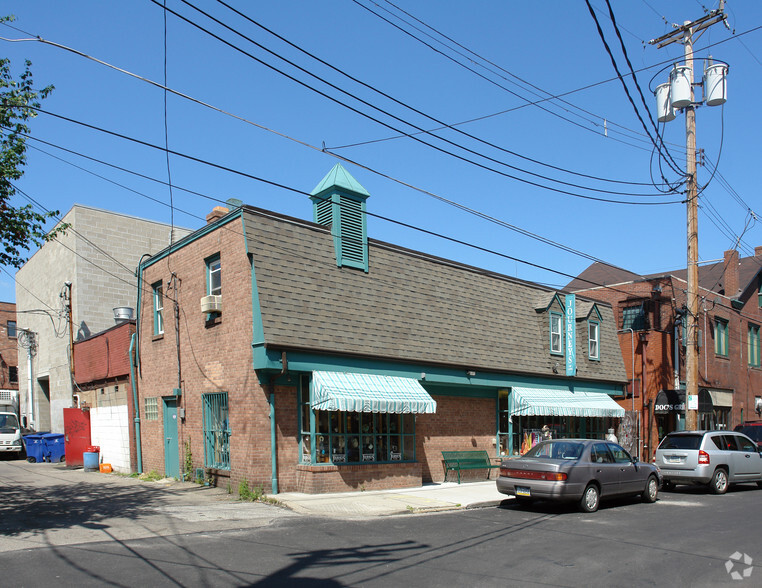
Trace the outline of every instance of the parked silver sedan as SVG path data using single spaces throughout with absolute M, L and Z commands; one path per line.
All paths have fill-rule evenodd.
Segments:
M 518 502 L 527 503 L 535 500 L 576 501 L 583 512 L 593 512 L 597 510 L 601 499 L 625 495 L 640 495 L 645 502 L 652 503 L 656 501 L 661 483 L 661 475 L 658 468 L 653 465 L 635 460 L 618 444 L 606 441 L 583 439 L 560 439 L 542 441 L 521 457 L 502 460 L 496 489 L 503 494 L 515 496 Z

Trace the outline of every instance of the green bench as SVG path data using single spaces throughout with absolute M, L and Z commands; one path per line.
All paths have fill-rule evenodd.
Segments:
M 487 469 L 487 479 L 489 479 L 490 469 L 499 468 L 501 465 L 492 463 L 486 450 L 469 450 L 467 451 L 442 451 L 442 455 L 445 468 L 445 482 L 449 471 L 457 471 L 458 475 L 458 482 L 460 485 L 461 479 L 460 470 L 483 469 Z

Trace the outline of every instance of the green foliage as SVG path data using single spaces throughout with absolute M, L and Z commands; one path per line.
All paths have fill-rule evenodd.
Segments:
M 184 468 L 184 475 L 185 479 L 190 480 L 192 476 L 191 475 L 193 472 L 193 458 L 190 437 L 185 443 Z
M 260 486 L 256 486 L 252 489 L 249 488 L 248 480 L 244 479 L 239 483 L 238 491 L 240 500 L 245 501 L 259 501 L 264 495 L 263 488 Z
M 157 481 L 163 478 L 156 470 L 152 470 L 146 473 L 140 474 L 139 479 L 146 481 Z
M 13 183 L 23 177 L 26 160 L 26 139 L 30 132 L 28 121 L 37 114 L 36 109 L 40 107 L 40 100 L 46 98 L 53 90 L 52 84 L 39 90 L 34 89 L 30 61 L 25 61 L 25 69 L 18 79 L 14 79 L 9 58 L 0 58 L 0 264 L 18 268 L 27 261 L 21 252 L 29 250 L 32 244 L 38 246 L 64 232 L 67 227 L 60 225 L 50 233 L 46 233 L 44 226 L 48 219 L 58 216 L 60 211 L 35 212 L 31 204 L 15 206 L 10 203 L 17 190 Z M 12 21 L 13 17 L 0 17 L 0 22 Z

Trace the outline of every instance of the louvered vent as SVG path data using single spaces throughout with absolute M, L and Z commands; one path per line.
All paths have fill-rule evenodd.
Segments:
M 316 223 L 326 226 L 330 226 L 332 223 L 332 204 L 330 197 L 316 203 Z
M 363 236 L 363 213 L 361 203 L 349 198 L 342 197 L 340 201 L 341 235 L 342 261 L 353 261 L 364 266 L 365 254 L 365 248 Z

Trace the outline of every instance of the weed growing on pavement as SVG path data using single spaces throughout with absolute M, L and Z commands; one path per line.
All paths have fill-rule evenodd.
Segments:
M 250 488 L 247 480 L 243 479 L 239 484 L 238 491 L 240 501 L 261 502 L 276 505 L 281 503 L 277 499 L 269 497 L 265 495 L 262 486 L 256 486 Z
M 163 478 L 156 470 L 151 470 L 150 472 L 144 473 L 138 476 L 140 480 L 147 481 L 157 481 Z
M 190 437 L 185 444 L 184 471 L 184 480 L 191 481 L 191 474 L 193 471 L 193 458 Z

